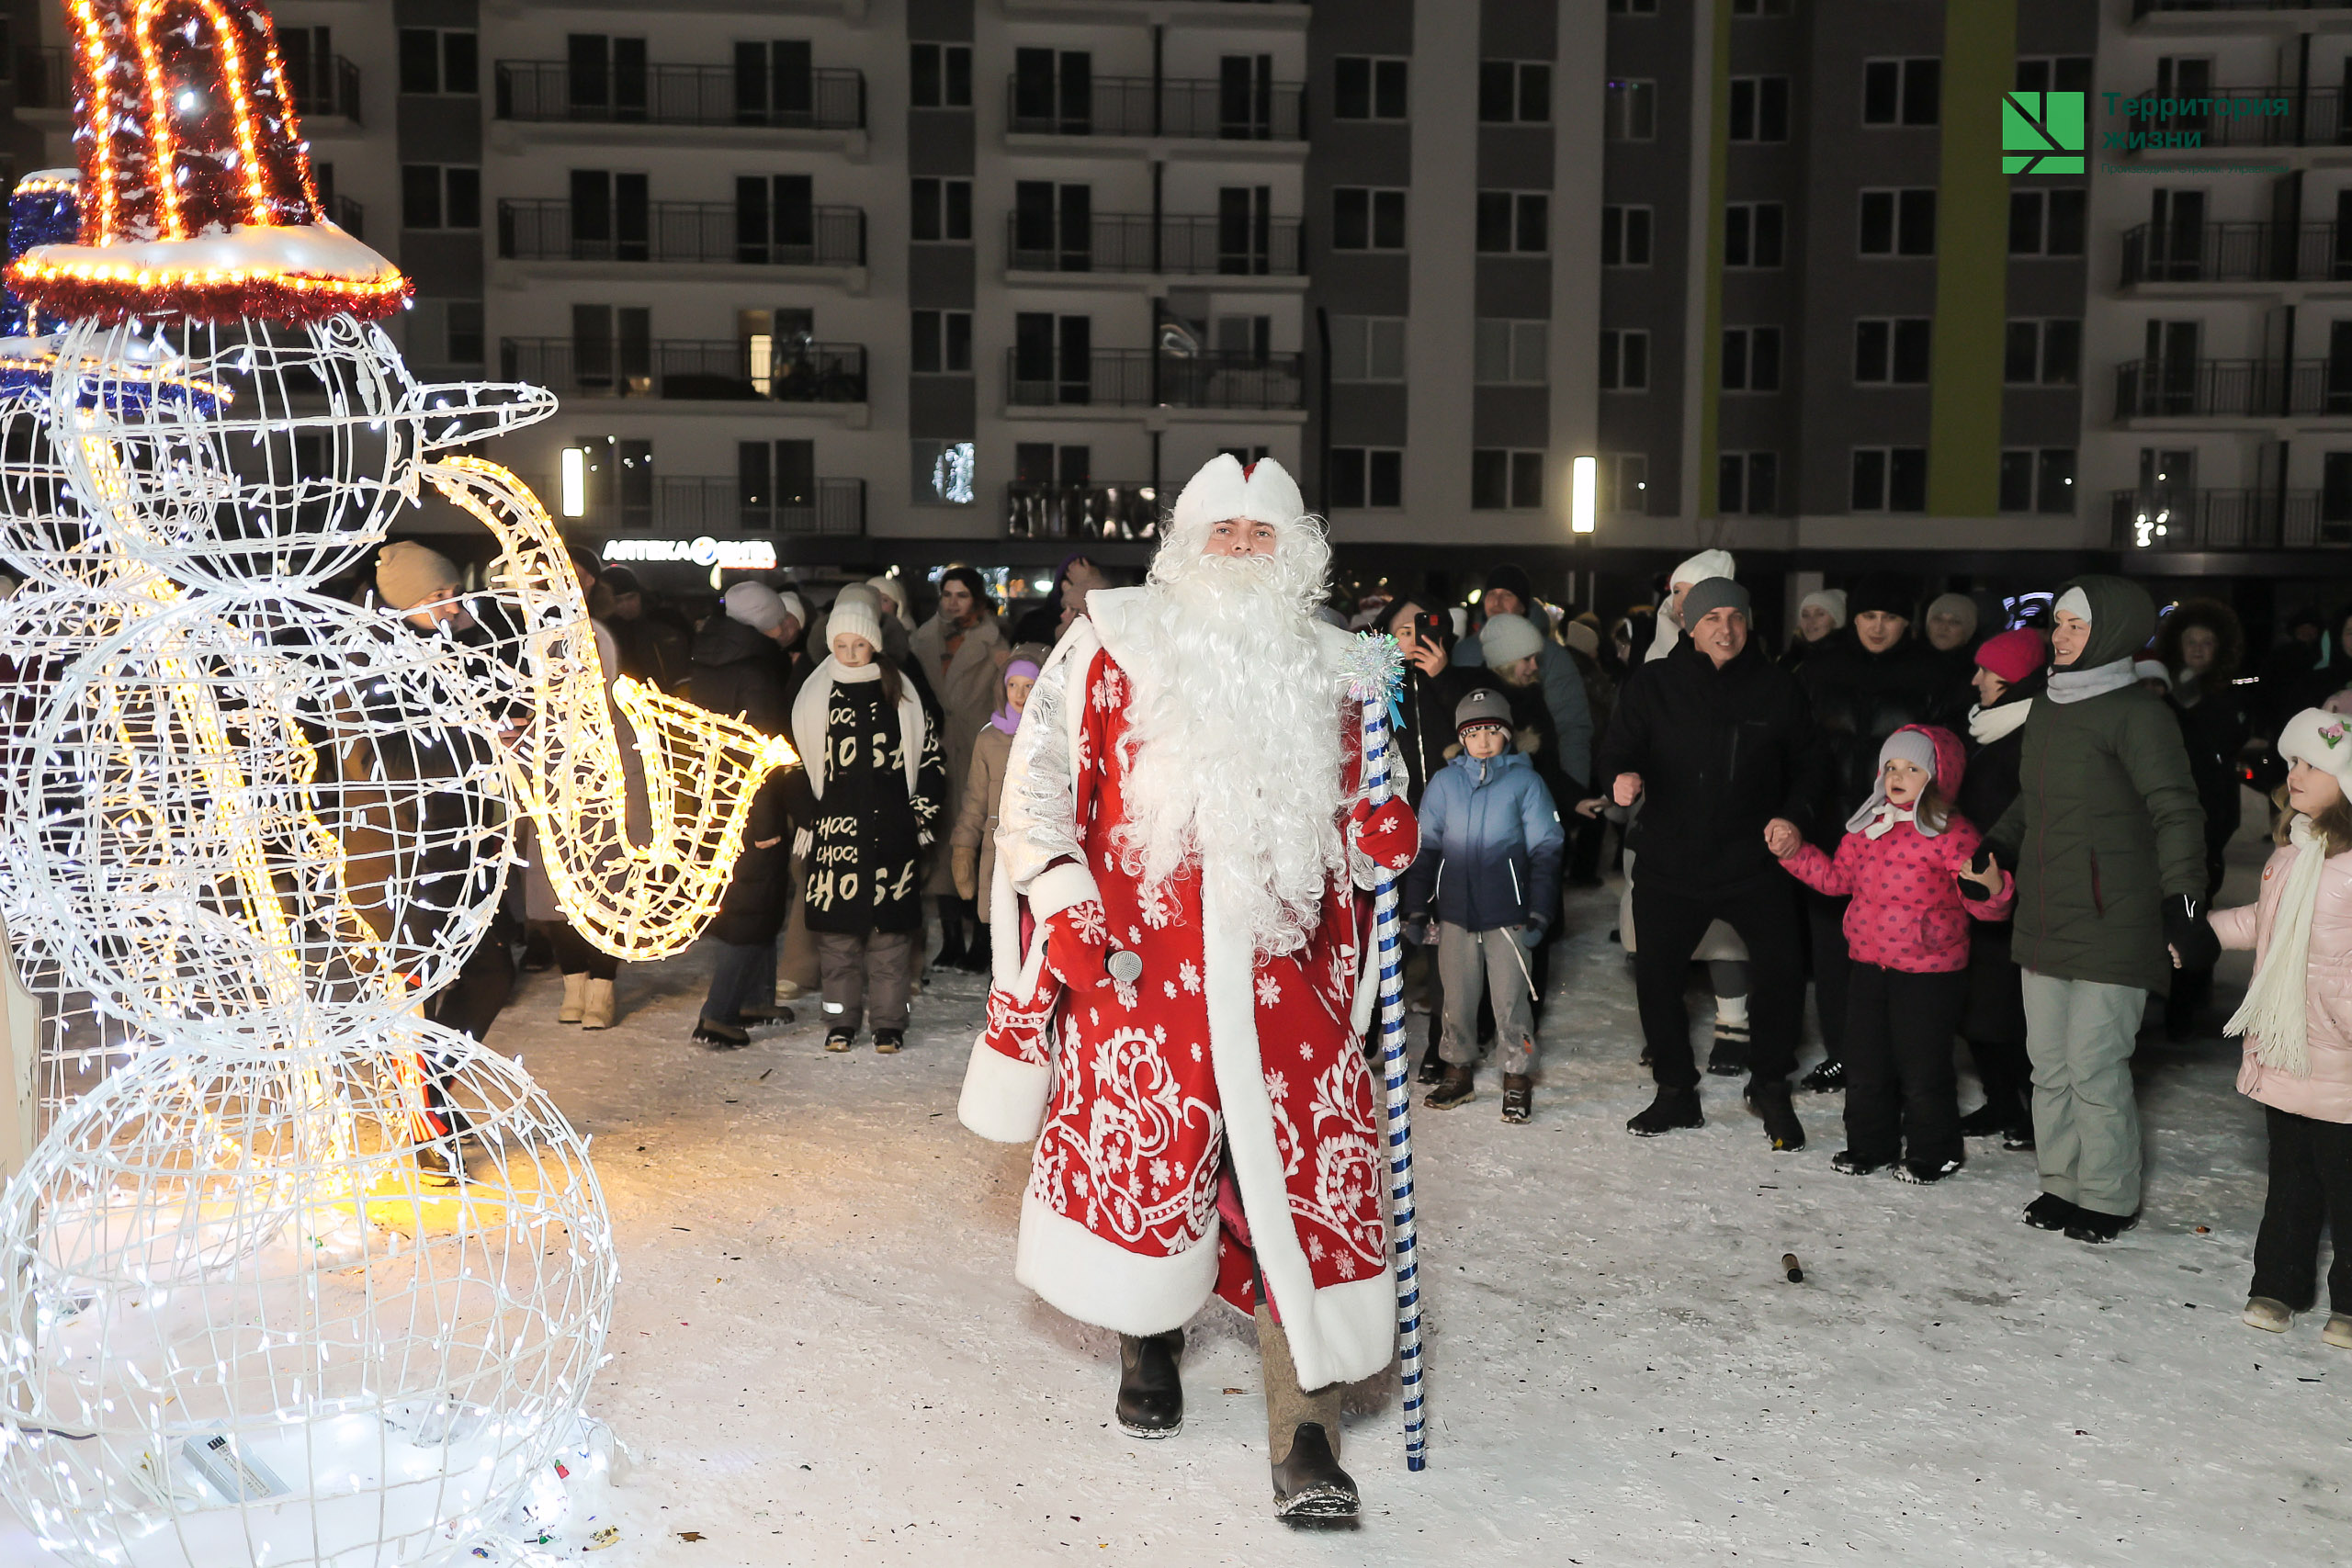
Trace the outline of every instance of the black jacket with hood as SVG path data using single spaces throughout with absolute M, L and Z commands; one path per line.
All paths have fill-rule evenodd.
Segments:
M 789 657 L 773 639 L 721 613 L 713 615 L 695 637 L 691 658 L 690 691 L 697 705 L 713 713 L 738 718 L 770 737 L 789 733 L 791 671 Z M 771 773 L 756 793 L 745 823 L 742 849 L 709 934 L 719 942 L 750 946 L 764 945 L 779 932 L 789 906 L 791 831 L 782 773 Z M 760 847 L 768 839 L 781 841 Z

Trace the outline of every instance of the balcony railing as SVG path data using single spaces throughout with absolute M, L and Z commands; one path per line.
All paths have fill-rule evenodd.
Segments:
M 1008 265 L 1013 269 L 1070 272 L 1294 276 L 1302 275 L 1301 222 L 1295 218 L 1233 223 L 1214 217 L 1162 216 L 1156 224 L 1150 215 L 1094 214 L 1085 235 L 1070 235 L 1065 247 L 1054 223 L 1008 214 Z
M 19 108 L 60 110 L 71 109 L 74 101 L 71 62 L 67 51 L 62 47 L 19 46 L 13 60 L 16 103 Z
M 2262 360 L 2131 361 L 2116 367 L 2116 418 L 2201 417 L 2277 417 L 2338 414 L 2352 416 L 2352 358 L 2284 361 Z
M 652 65 L 641 73 L 613 73 L 602 82 L 575 82 L 565 62 L 498 61 L 495 72 L 495 112 L 498 118 L 525 122 L 571 122 L 847 130 L 864 129 L 866 111 L 864 73 L 854 69 L 821 69 L 779 82 L 764 71 L 746 74 L 730 66 Z
M 2134 0 L 2134 19 L 2154 14 L 2301 10 L 2342 10 L 2352 5 L 2352 0 Z
M 346 119 L 356 126 L 362 125 L 361 73 L 355 63 L 343 56 L 319 57 L 297 53 L 288 55 L 282 62 L 298 112 L 306 121 L 333 116 Z
M 865 350 L 862 344 L 808 343 L 770 348 L 766 339 L 609 341 L 560 338 L 502 339 L 502 378 L 525 380 L 574 395 L 699 400 L 860 403 L 866 399 Z
M 1154 488 L 1147 484 L 1113 482 L 1069 485 L 1014 481 L 1006 486 L 1006 536 L 1017 538 L 1077 539 L 1143 539 L 1157 536 L 1161 509 Z
M 2214 222 L 2137 226 L 2124 233 L 2120 281 L 2123 288 L 2150 283 L 2236 283 L 2271 281 L 2352 281 L 2352 226 L 2330 222 L 2290 224 L 2257 221 Z
M 747 496 L 738 478 L 655 476 L 658 525 L 673 536 L 744 532 L 797 535 L 855 536 L 865 533 L 865 480 L 855 478 L 820 478 L 812 493 L 784 501 L 772 495 Z
M 2307 548 L 2352 546 L 2352 511 L 2331 518 L 2319 491 L 2246 490 L 2202 490 L 2164 497 L 2123 489 L 2111 493 L 2112 546 L 2124 550 L 2224 551 Z
M 498 206 L 499 254 L 505 259 L 543 262 L 725 263 L 777 266 L 853 266 L 865 264 L 865 210 L 854 207 L 821 206 L 797 211 L 722 203 L 653 202 L 638 210 L 626 206 L 597 215 L 583 236 L 571 202 L 560 199 L 503 199 Z
M 1063 355 L 1050 355 L 1044 364 L 1026 363 L 1017 347 L 1007 354 L 1008 401 L 1018 406 L 1172 407 L 1211 410 L 1288 410 L 1304 408 L 1303 355 L 1295 354 L 1204 353 L 1182 357 L 1143 350 L 1092 350 L 1080 364 Z
M 1093 76 L 1079 83 L 1023 81 L 1017 75 L 1008 79 L 1009 130 L 1026 133 L 1297 141 L 1304 137 L 1304 87 L 1295 83 L 1234 85 L 1210 79 L 1165 79 Z

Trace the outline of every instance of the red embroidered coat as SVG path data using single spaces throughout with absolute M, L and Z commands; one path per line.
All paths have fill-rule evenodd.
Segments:
M 1113 853 L 1128 771 L 1121 748 L 1132 687 L 1119 657 L 1125 616 L 1146 590 L 1098 591 L 1039 674 L 1007 768 L 991 917 L 996 964 L 990 1028 L 976 1045 L 962 1095 L 960 1118 L 982 1137 L 1035 1144 L 1017 1250 L 1016 1277 L 1069 1316 L 1136 1336 L 1181 1326 L 1214 1291 L 1244 1313 L 1255 1307 L 1250 1252 L 1283 1321 L 1303 1387 L 1365 1378 L 1386 1367 L 1393 1352 L 1396 1303 L 1382 1205 L 1382 1135 L 1375 1082 L 1357 1046 L 1376 977 L 1360 969 L 1369 908 L 1343 874 L 1331 879 L 1320 924 L 1302 950 L 1267 959 L 1212 907 L 1195 870 L 1150 897 Z M 1141 977 L 1037 1001 L 1046 921 L 1098 899 L 1112 943 L 1141 957 Z M 1224 1235 L 1217 1205 L 1220 1164 L 1229 1157 L 1250 1229 L 1249 1250 Z M 1346 727 L 1351 774 L 1360 767 L 1360 739 L 1334 673 L 1331 722 Z M 1371 881 L 1371 863 L 1351 852 L 1362 882 Z

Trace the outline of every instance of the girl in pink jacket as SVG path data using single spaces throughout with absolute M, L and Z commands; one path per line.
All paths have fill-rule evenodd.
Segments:
M 1943 728 L 1909 725 L 1888 738 L 1880 751 L 1878 788 L 1850 820 L 1834 858 L 1783 827 L 1767 844 L 1793 875 L 1824 895 L 1851 897 L 1842 925 L 1852 960 L 1844 1055 L 1848 1148 L 1832 1157 L 1833 1169 L 1862 1176 L 1892 1163 L 1899 1179 L 1918 1183 L 1936 1182 L 1960 1169 L 1964 1160 L 1952 1046 L 1968 995 L 1969 919 L 2004 919 L 2015 893 L 2007 872 L 1986 887 L 1962 884 L 1957 876 L 1978 852 L 1980 831 L 1951 808 L 1965 766 L 1959 739 Z
M 2280 843 L 2264 868 L 2258 902 L 2210 914 L 2223 948 L 2254 949 L 2257 964 L 2245 1001 L 2224 1030 L 2245 1038 L 2238 1089 L 2267 1107 L 2269 1181 L 2244 1322 L 2278 1333 L 2315 1302 L 2317 1253 L 2323 1226 L 2332 1224 L 2336 1241 L 2328 1280 L 2332 1314 L 2322 1335 L 2327 1344 L 2352 1349 L 2352 811 L 2345 792 L 2352 774 L 2352 737 L 2346 717 L 2306 708 L 2285 726 L 2276 749 L 2293 766 L 2277 801 L 2282 807 Z

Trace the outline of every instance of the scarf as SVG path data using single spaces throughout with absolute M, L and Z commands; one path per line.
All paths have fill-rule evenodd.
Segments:
M 1882 838 L 1899 824 L 1910 824 L 1925 837 L 1933 837 L 1917 820 L 1915 807 L 1898 807 L 1888 802 L 1881 802 L 1872 813 L 1870 821 L 1860 829 L 1867 838 L 1874 840 Z
M 1022 716 L 1022 710 L 1012 709 L 1009 705 L 990 715 L 990 725 L 999 731 L 1008 736 L 1017 734 Z
M 2223 1028 L 2224 1036 L 2245 1035 L 2255 1043 L 2256 1059 L 2264 1066 L 2301 1078 L 2311 1072 L 2307 1043 L 2307 972 L 2311 935 L 2325 853 L 2304 817 L 2297 816 L 2290 824 L 2290 840 L 2299 852 L 2278 897 L 2267 949 L 2241 1005 Z
M 2030 712 L 2032 698 L 2000 704 L 1989 709 L 1980 705 L 1971 706 L 1968 726 L 1971 738 L 1981 745 L 1989 744 L 2001 739 L 2022 726 Z
M 2133 659 L 2129 655 L 2110 662 L 2087 669 L 2055 668 L 2050 674 L 2047 685 L 2047 695 L 2054 704 L 2072 704 L 2132 685 L 2135 679 L 2132 671 Z

